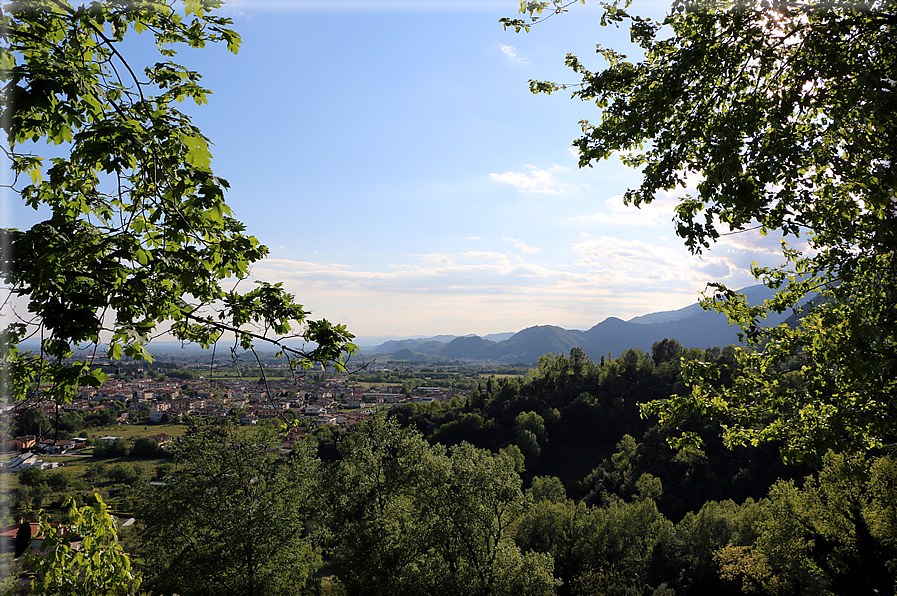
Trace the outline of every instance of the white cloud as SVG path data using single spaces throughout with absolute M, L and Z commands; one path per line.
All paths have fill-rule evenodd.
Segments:
M 708 254 L 700 258 L 691 255 L 684 249 L 677 249 L 664 245 L 655 245 L 636 240 L 623 240 L 607 236 L 589 237 L 573 246 L 573 250 L 580 256 L 574 263 L 580 266 L 589 268 L 591 274 L 603 276 L 615 283 L 627 283 L 649 285 L 672 282 L 700 283 L 725 278 L 731 274 L 732 266 L 727 258 Z
M 337 264 L 321 264 L 308 261 L 302 261 L 287 259 L 269 258 L 259 262 L 271 266 L 293 269 L 314 271 L 322 269 L 346 269 L 351 267 L 349 265 Z
M 313 269 L 304 261 L 298 269 L 285 260 L 268 260 L 258 263 L 252 273 L 261 279 L 279 279 L 316 318 L 324 318 L 346 324 L 352 332 L 362 335 L 391 334 L 484 333 L 520 330 L 530 325 L 553 324 L 585 330 L 610 315 L 628 318 L 656 310 L 657 292 L 663 290 L 664 308 L 675 308 L 695 302 L 704 284 L 667 283 L 648 279 L 633 269 L 616 274 L 605 267 L 586 269 L 581 265 L 570 267 L 568 263 L 546 266 L 522 262 L 521 256 L 492 251 L 472 251 L 458 254 L 419 254 L 413 261 L 383 271 L 359 270 L 343 265 L 320 265 Z M 586 249 L 581 249 L 584 258 L 593 258 Z M 638 280 L 640 285 L 629 287 L 633 279 Z M 624 258 L 623 251 L 617 250 L 617 258 Z
M 516 249 L 523 253 L 530 254 L 534 254 L 542 251 L 542 249 L 540 248 L 528 246 L 525 242 L 512 238 L 504 237 L 503 240 L 509 242 L 513 243 Z
M 627 240 L 604 235 L 583 233 L 569 245 L 566 261 L 561 254 L 545 255 L 539 264 L 526 262 L 526 257 L 538 250 L 515 238 L 503 238 L 516 247 L 508 252 L 483 250 L 452 253 L 430 253 L 410 255 L 376 265 L 356 267 L 340 263 L 321 263 L 283 259 L 269 259 L 256 264 L 252 274 L 260 279 L 280 280 L 317 319 L 322 317 L 348 325 L 357 334 L 478 333 L 519 330 L 529 325 L 554 324 L 583 330 L 612 315 L 625 319 L 655 311 L 676 309 L 696 302 L 708 281 L 721 281 L 734 288 L 756 284 L 748 272 L 751 260 L 759 259 L 761 266 L 782 258 L 772 251 L 774 240 L 748 234 L 729 237 L 699 258 L 690 254 L 679 240 Z
M 529 175 L 525 172 L 507 172 L 503 174 L 490 173 L 491 180 L 508 184 L 524 192 L 556 194 L 566 194 L 567 192 L 553 176 L 553 172 L 569 170 L 556 164 L 549 169 L 539 169 L 530 163 L 525 165 L 530 171 Z
M 518 56 L 516 48 L 514 46 L 506 45 L 502 44 L 500 47 L 501 51 L 511 60 L 515 61 L 519 64 L 529 64 L 526 58 L 520 57 Z
M 468 259 L 497 259 L 507 261 L 508 255 L 504 253 L 492 251 L 468 251 L 461 254 Z
M 631 226 L 670 226 L 675 214 L 675 208 L 681 199 L 693 191 L 699 181 L 693 174 L 688 180 L 689 184 L 686 188 L 678 188 L 671 190 L 659 190 L 651 203 L 644 203 L 638 206 L 624 204 L 622 194 L 613 196 L 605 200 L 603 209 L 595 213 L 575 217 L 574 221 L 582 221 Z
M 446 267 L 454 267 L 455 264 L 451 256 L 443 254 L 423 254 L 419 256 L 423 261 L 437 266 Z

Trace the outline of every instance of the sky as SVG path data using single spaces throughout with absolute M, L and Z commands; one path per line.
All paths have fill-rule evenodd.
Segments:
M 599 26 L 599 3 L 573 4 L 569 13 L 546 20 L 526 33 L 505 32 L 497 20 L 518 15 L 516 0 L 233 0 L 224 9 L 244 41 L 237 56 L 220 47 L 180 51 L 175 60 L 204 75 L 203 83 L 213 91 L 206 106 L 181 106 L 213 143 L 213 170 L 232 184 L 227 199 L 238 219 L 271 250 L 268 259 L 254 264 L 254 278 L 282 282 L 315 317 L 343 323 L 358 337 L 486 334 L 518 331 L 534 325 L 556 325 L 569 329 L 587 329 L 611 316 L 627 319 L 647 313 L 677 309 L 696 302 L 708 281 L 720 281 L 737 288 L 755 284 L 748 269 L 754 259 L 767 266 L 780 262 L 778 239 L 751 234 L 733 235 L 700 257 L 690 255 L 674 232 L 673 207 L 685 191 L 660 194 L 652 204 L 639 209 L 622 205 L 622 193 L 639 184 L 639 174 L 614 159 L 581 170 L 572 143 L 580 133 L 579 120 L 599 120 L 600 110 L 561 91 L 550 96 L 530 94 L 528 80 L 579 81 L 563 64 L 567 53 L 577 54 L 594 71 L 604 65 L 594 52 L 597 43 L 634 55 L 625 30 Z M 26 227 L 37 216 L 6 196 L 3 214 L 17 227 Z M 660 18 L 668 5 L 650 0 L 634 0 L 632 12 Z M 136 50 L 133 61 L 155 59 Z

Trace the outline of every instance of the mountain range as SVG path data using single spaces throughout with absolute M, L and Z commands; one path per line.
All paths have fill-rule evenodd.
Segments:
M 482 337 L 475 335 L 392 340 L 376 346 L 362 346 L 364 357 L 391 355 L 394 359 L 431 361 L 436 360 L 487 361 L 505 363 L 535 363 L 543 353 L 565 354 L 578 345 L 594 360 L 606 355 L 618 356 L 628 348 L 638 348 L 649 351 L 653 343 L 668 338 L 675 339 L 685 347 L 705 348 L 739 343 L 738 334 L 740 328 L 730 326 L 725 315 L 712 311 L 706 311 L 696 303 L 678 310 L 653 313 L 633 318 L 627 321 L 614 317 L 608 318 L 587 330 L 569 330 L 550 325 L 534 326 L 515 333 L 498 334 Z M 757 304 L 773 295 L 773 291 L 761 284 L 740 290 L 751 304 Z M 775 326 L 789 318 L 787 313 L 775 318 L 770 317 L 766 322 Z

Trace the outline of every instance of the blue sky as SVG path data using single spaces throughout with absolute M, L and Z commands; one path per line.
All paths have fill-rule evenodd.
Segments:
M 596 106 L 570 99 L 569 92 L 536 96 L 528 92 L 528 79 L 578 82 L 563 62 L 568 51 L 578 55 L 594 70 L 603 65 L 593 52 L 597 42 L 631 54 L 627 31 L 598 26 L 599 4 L 573 5 L 570 13 L 548 20 L 524 34 L 503 30 L 497 19 L 517 14 L 515 0 L 435 1 L 235 0 L 225 7 L 244 43 L 236 57 L 221 47 L 180 51 L 178 60 L 205 75 L 204 82 L 213 92 L 207 106 L 184 106 L 213 143 L 213 170 L 232 184 L 227 200 L 249 231 L 270 248 L 270 258 L 253 267 L 256 278 L 283 282 L 316 317 L 344 323 L 358 336 L 497 333 L 545 323 L 584 330 L 612 315 L 625 319 L 650 312 L 676 309 L 696 301 L 707 281 L 722 281 L 736 288 L 752 284 L 749 262 L 777 263 L 778 240 L 745 234 L 732 237 L 701 258 L 690 256 L 674 233 L 671 211 L 678 195 L 663 195 L 642 210 L 622 206 L 621 193 L 638 183 L 638 174 L 614 160 L 579 171 L 572 145 L 582 119 L 599 119 Z M 636 0 L 633 11 L 660 17 L 667 5 Z M 31 216 L 13 204 L 7 213 L 22 228 Z

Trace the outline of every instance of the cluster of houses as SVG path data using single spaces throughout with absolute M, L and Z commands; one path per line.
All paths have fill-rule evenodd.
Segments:
M 350 384 L 345 378 L 316 381 L 274 379 L 265 384 L 245 383 L 235 379 L 159 380 L 145 378 L 129 380 L 109 379 L 98 388 L 82 388 L 72 403 L 61 406 L 62 411 L 94 412 L 111 409 L 119 423 L 142 420 L 147 414 L 150 422 L 176 422 L 187 416 L 223 417 L 238 414 L 242 424 L 253 425 L 266 418 L 278 417 L 289 411 L 308 422 L 307 426 L 332 425 L 347 427 L 371 415 L 375 408 L 407 402 L 424 403 L 449 400 L 457 394 L 456 390 L 434 387 L 420 387 L 413 396 L 405 394 L 401 385 L 382 386 L 366 391 L 361 384 Z M 84 446 L 75 439 L 57 441 L 30 436 L 10 438 L 4 441 L 7 452 L 36 451 L 61 454 Z M 15 413 L 9 405 L 0 409 L 0 422 L 8 423 Z M 41 406 L 49 418 L 56 416 L 56 406 L 50 402 Z M 34 465 L 52 465 L 45 462 L 38 464 L 22 461 L 20 468 Z
M 2 470 L 15 472 L 34 467 L 41 469 L 51 469 L 59 466 L 58 462 L 42 461 L 38 454 L 63 455 L 72 451 L 85 448 L 87 439 L 82 437 L 77 437 L 66 440 L 45 439 L 38 441 L 38 438 L 32 435 L 26 435 L 5 441 L 3 447 L 5 452 L 18 453 L 9 460 L 2 463 Z

